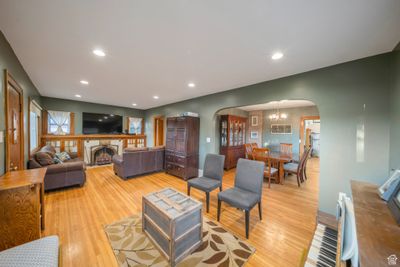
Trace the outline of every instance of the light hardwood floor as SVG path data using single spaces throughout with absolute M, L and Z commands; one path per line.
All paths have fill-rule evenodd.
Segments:
M 103 226 L 133 214 L 141 212 L 141 199 L 144 194 L 169 186 L 186 193 L 186 183 L 181 179 L 162 173 L 157 173 L 136 178 L 125 181 L 114 175 L 111 166 L 92 168 L 87 170 L 87 183 L 81 188 L 74 188 L 47 193 L 45 197 L 46 207 L 46 228 L 42 235 L 59 235 L 62 246 L 62 266 L 117 266 L 114 256 L 103 230 Z M 319 165 L 319 159 L 309 159 L 307 172 L 309 179 L 298 188 L 294 176 L 287 177 L 284 185 L 271 184 L 271 189 L 267 189 L 267 182 L 263 186 L 263 220 L 259 221 L 257 207 L 252 210 L 250 221 L 250 237 L 248 241 L 256 248 L 256 252 L 250 259 L 247 266 L 299 266 L 303 250 L 307 248 L 312 238 L 314 229 L 318 203 Z M 223 203 L 221 217 L 221 224 L 228 230 L 244 239 L 244 213 Z M 203 213 L 212 220 L 216 220 L 217 189 L 210 197 L 210 213 Z M 224 188 L 233 187 L 234 169 L 226 172 L 223 181 Z M 193 189 L 191 195 L 205 204 L 205 194 Z

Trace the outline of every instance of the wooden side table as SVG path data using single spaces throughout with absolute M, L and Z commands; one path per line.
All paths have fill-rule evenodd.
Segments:
M 38 168 L 40 169 L 24 170 L 9 172 L 0 177 L 0 240 L 0 251 L 40 238 L 41 236 L 41 230 L 44 230 L 45 224 L 44 185 L 44 177 L 46 173 L 46 168 Z

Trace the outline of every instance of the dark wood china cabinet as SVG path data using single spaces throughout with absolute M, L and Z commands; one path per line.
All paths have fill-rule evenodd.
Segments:
M 225 161 L 224 168 L 227 170 L 236 167 L 237 162 L 239 158 L 245 158 L 245 151 L 244 146 L 246 138 L 246 128 L 247 118 L 231 115 L 220 115 L 220 154 L 225 156 Z

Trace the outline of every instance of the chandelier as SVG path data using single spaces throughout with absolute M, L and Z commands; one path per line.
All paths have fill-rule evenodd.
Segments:
M 272 121 L 275 121 L 284 120 L 288 118 L 288 114 L 284 113 L 281 113 L 279 110 L 279 103 L 281 102 L 277 102 L 277 108 L 275 112 L 269 115 L 269 119 Z

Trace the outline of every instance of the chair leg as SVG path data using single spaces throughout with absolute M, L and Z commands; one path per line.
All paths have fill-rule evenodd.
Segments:
M 218 199 L 217 215 L 217 221 L 220 221 L 220 217 L 221 205 L 221 200 Z
M 249 237 L 249 226 L 250 212 L 249 210 L 245 210 L 245 221 L 246 235 L 247 240 Z
M 209 210 L 209 203 L 210 193 L 208 192 L 206 192 L 206 211 L 208 214 Z
M 222 191 L 222 184 L 219 188 L 220 192 Z
M 190 196 L 190 190 L 191 188 L 189 184 L 187 187 L 187 195 Z
M 304 176 L 305 180 L 309 179 L 307 177 L 306 168 L 306 164 L 305 162 L 304 171 Z
M 259 203 L 258 202 L 259 216 L 260 220 L 262 220 L 262 208 L 261 199 Z
M 296 175 L 297 179 L 298 187 L 300 187 L 300 179 L 299 174 Z

